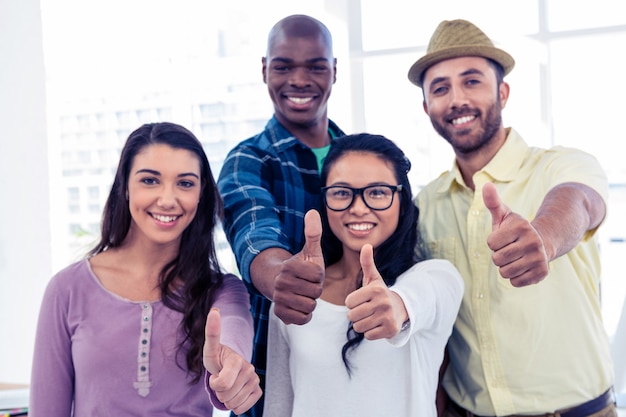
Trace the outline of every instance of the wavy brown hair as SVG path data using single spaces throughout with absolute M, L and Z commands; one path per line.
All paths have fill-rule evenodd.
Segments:
M 185 366 L 179 365 L 193 376 L 193 383 L 198 382 L 203 372 L 202 353 L 206 320 L 216 290 L 222 283 L 223 276 L 217 258 L 214 243 L 214 230 L 222 215 L 223 205 L 208 160 L 201 143 L 192 132 L 181 126 L 173 123 L 163 122 L 143 125 L 131 133 L 122 149 L 119 163 L 112 187 L 106 202 L 102 218 L 100 242 L 88 253 L 92 256 L 111 248 L 119 247 L 127 236 L 131 222 L 131 215 L 126 197 L 130 171 L 135 157 L 144 147 L 156 144 L 164 144 L 176 149 L 184 149 L 194 153 L 200 162 L 202 188 L 197 213 L 182 235 L 178 255 L 161 270 L 159 277 L 159 285 L 164 305 L 183 314 L 180 328 L 183 336 L 179 343 L 177 359 L 181 354 L 185 356 Z M 181 281 L 183 286 L 176 287 L 175 283 Z

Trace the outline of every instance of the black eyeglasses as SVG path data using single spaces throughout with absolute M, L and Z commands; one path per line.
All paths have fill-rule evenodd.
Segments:
M 396 191 L 402 191 L 402 185 L 393 186 L 391 185 L 373 185 L 361 188 L 355 188 L 344 186 L 336 186 L 322 187 L 323 198 L 326 206 L 333 211 L 343 211 L 349 208 L 352 204 L 356 195 L 360 195 L 365 205 L 372 210 L 387 210 L 393 203 L 394 195 Z

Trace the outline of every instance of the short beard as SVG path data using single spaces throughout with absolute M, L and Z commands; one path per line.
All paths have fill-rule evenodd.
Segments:
M 442 124 L 431 118 L 431 122 L 434 128 L 453 148 L 456 154 L 467 155 L 478 151 L 493 140 L 502 123 L 502 108 L 499 96 L 494 103 L 488 108 L 482 126 L 483 130 L 481 134 L 474 139 L 467 142 L 456 140 L 455 137 L 464 137 L 469 134 L 469 130 L 448 130 L 446 125 Z

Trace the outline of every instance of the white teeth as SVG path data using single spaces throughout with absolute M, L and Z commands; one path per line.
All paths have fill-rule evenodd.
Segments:
M 453 120 L 452 123 L 455 125 L 466 123 L 474 119 L 476 117 L 474 116 L 465 116 Z
M 295 97 L 288 97 L 289 100 L 297 104 L 303 104 L 307 103 L 313 99 L 310 97 L 305 98 Z
M 154 218 L 161 222 L 168 223 L 173 221 L 177 219 L 177 216 L 167 216 L 157 215 L 153 215 Z
M 373 225 L 369 223 L 365 224 L 349 224 L 348 227 L 353 230 L 360 231 L 364 231 L 369 230 L 373 228 Z

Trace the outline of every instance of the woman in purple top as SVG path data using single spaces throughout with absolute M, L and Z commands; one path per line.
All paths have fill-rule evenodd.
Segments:
M 190 131 L 171 122 L 142 125 L 130 135 L 122 151 L 119 165 L 103 214 L 101 239 L 84 260 L 74 263 L 55 275 L 48 284 L 41 307 L 37 331 L 30 392 L 30 416 L 211 416 L 213 408 L 230 409 L 239 414 L 249 409 L 262 396 L 258 378 L 250 362 L 253 332 L 247 291 L 238 277 L 220 272 L 213 242 L 213 232 L 222 210 L 222 203 L 202 145 Z

